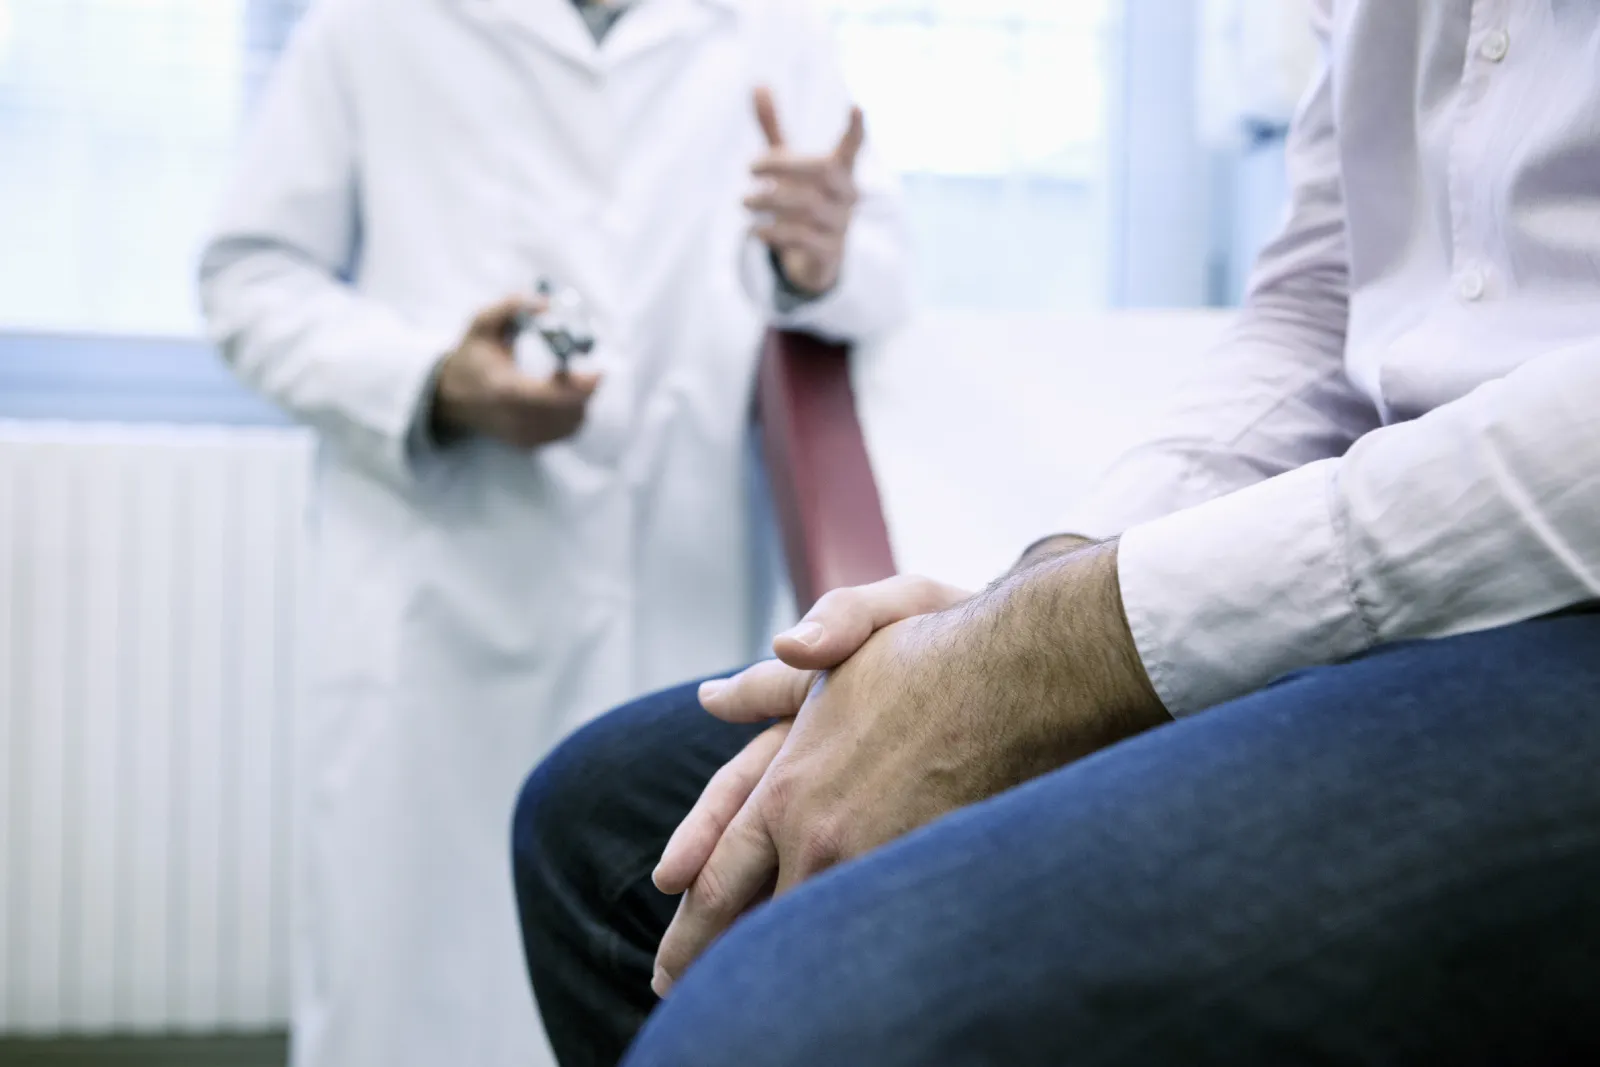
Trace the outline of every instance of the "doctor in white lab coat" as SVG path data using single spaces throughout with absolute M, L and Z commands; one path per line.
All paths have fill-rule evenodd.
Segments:
M 758 337 L 769 322 L 859 341 L 889 331 L 905 313 L 906 247 L 895 190 L 853 121 L 824 18 L 804 0 L 637 0 L 601 38 L 571 0 L 317 0 L 297 32 L 263 104 L 201 267 L 202 298 L 213 334 L 239 375 L 321 433 L 311 688 L 302 717 L 294 1052 L 298 1067 L 532 1067 L 547 1060 L 520 957 L 508 855 L 509 817 L 521 777 L 559 737 L 587 717 L 642 691 L 743 662 L 757 649 L 770 610 L 751 508 L 746 438 Z M 499 333 L 542 275 L 576 287 L 597 312 L 599 344 L 590 365 L 566 379 L 512 356 Z M 751 104 L 755 86 L 771 87 L 760 123 Z

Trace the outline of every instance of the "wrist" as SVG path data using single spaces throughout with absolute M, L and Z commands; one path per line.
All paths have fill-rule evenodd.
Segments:
M 422 418 L 433 443 L 440 446 L 452 444 L 466 437 L 469 431 L 464 421 L 456 378 L 457 351 L 445 355 L 436 366 L 424 396 Z
M 1014 575 L 1022 572 L 1039 563 L 1078 551 L 1100 543 L 1093 539 L 1074 534 L 1063 533 L 1047 536 L 1032 543 L 1022 553 L 1007 576 Z
M 817 301 L 828 295 L 837 284 L 837 270 L 822 279 L 825 283 L 818 287 L 806 284 L 792 274 L 785 264 L 784 257 L 775 250 L 769 249 L 769 257 L 775 280 L 775 298 L 780 311 L 790 311 L 803 305 Z
M 973 602 L 995 672 L 1027 691 L 1022 707 L 1039 716 L 1034 743 L 1052 751 L 1061 764 L 1170 720 L 1145 671 L 1123 609 L 1117 564 L 1118 548 L 1116 540 L 1075 546 L 1041 557 L 1030 566 L 1019 568 Z

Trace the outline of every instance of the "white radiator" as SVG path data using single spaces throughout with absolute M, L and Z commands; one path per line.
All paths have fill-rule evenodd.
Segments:
M 35 1033 L 253 1030 L 281 1024 L 286 1013 L 290 778 L 303 546 L 312 450 L 308 436 L 292 430 L 114 427 L 0 422 L 0 1032 Z

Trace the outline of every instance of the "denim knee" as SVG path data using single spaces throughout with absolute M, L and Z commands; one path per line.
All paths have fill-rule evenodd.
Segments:
M 512 822 L 512 857 L 519 897 L 556 878 L 570 882 L 585 867 L 592 868 L 592 858 L 586 861 L 585 852 L 599 843 L 595 821 L 607 805 L 596 791 L 618 787 L 622 767 L 630 761 L 628 733 L 611 720 L 627 711 L 623 709 L 594 721 L 565 740 L 530 772 L 519 794 Z

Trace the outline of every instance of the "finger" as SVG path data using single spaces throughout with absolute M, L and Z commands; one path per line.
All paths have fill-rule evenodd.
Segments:
M 834 159 L 848 172 L 853 172 L 858 157 L 865 140 L 865 126 L 864 115 L 860 107 L 853 107 L 848 126 L 834 153 Z
M 540 313 L 546 306 L 546 302 L 540 298 L 523 295 L 512 295 L 504 298 L 478 312 L 471 323 L 471 332 L 479 336 L 496 340 L 503 339 L 508 331 L 517 324 L 520 317 Z
M 603 379 L 603 375 L 592 372 L 578 372 L 566 370 L 556 372 L 549 380 L 548 385 L 561 396 L 585 402 L 597 391 Z
M 537 418 L 526 417 L 514 422 L 506 437 L 509 443 L 522 448 L 533 449 L 564 440 L 576 434 L 582 427 L 584 420 L 582 410 L 552 414 L 546 413 Z
M 722 835 L 706 864 L 684 895 L 677 912 L 659 945 L 652 988 L 662 997 L 695 959 L 761 896 L 777 872 L 778 856 L 772 838 L 750 804 L 745 805 Z
M 760 734 L 710 779 L 698 800 L 673 833 L 652 876 L 655 885 L 663 894 L 676 895 L 687 891 L 704 867 L 727 828 L 749 798 L 786 739 L 792 723 L 785 720 Z
M 603 377 L 595 373 L 573 372 L 559 373 L 547 379 L 537 379 L 514 370 L 500 385 L 507 398 L 516 404 L 542 410 L 555 410 L 565 408 L 582 408 L 598 388 Z
M 858 191 L 853 175 L 831 156 L 816 158 L 792 158 L 768 157 L 757 161 L 751 168 L 752 175 L 774 186 L 783 187 L 797 186 L 811 190 L 830 201 L 852 206 L 858 201 Z
M 756 160 L 751 167 L 752 176 L 778 181 L 801 182 L 821 188 L 827 188 L 829 171 L 838 170 L 838 163 L 831 156 L 811 157 L 797 157 L 785 155 L 769 155 Z
M 767 216 L 764 224 L 797 223 L 828 231 L 843 230 L 842 221 L 833 205 L 814 190 L 791 188 L 776 188 L 753 194 L 745 199 L 744 204 L 749 211 Z
M 754 92 L 754 102 L 757 119 L 769 147 L 775 150 L 783 150 L 785 142 L 773 95 L 768 87 L 760 86 Z
M 700 703 L 709 713 L 725 721 L 735 723 L 754 723 L 775 718 L 791 717 L 797 713 L 814 681 L 814 672 L 795 668 L 776 660 L 765 660 L 730 678 L 704 683 L 699 690 Z
M 863 586 L 836 589 L 822 596 L 798 624 L 776 637 L 772 646 L 783 663 L 804 671 L 825 670 L 838 666 L 855 653 L 877 630 L 912 617 L 946 609 L 968 596 L 960 589 L 921 576 L 900 575 Z
M 853 172 L 835 164 L 825 174 L 820 190 L 829 201 L 852 209 L 859 201 L 859 190 Z
M 823 872 L 840 862 L 845 853 L 838 842 L 815 838 L 802 848 L 785 850 L 780 849 L 779 871 L 770 894 L 775 898 L 785 894 L 803 882 Z

